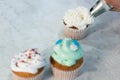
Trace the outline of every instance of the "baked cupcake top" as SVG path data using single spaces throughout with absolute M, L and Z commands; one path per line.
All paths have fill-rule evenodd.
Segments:
M 66 26 L 66 27 L 70 27 L 70 28 L 74 27 L 78 29 L 82 29 L 86 28 L 87 25 L 92 24 L 93 20 L 93 18 L 90 14 L 89 10 L 87 8 L 83 7 L 79 7 L 75 9 L 71 9 L 66 12 L 64 18 L 63 16 L 63 21 Z
M 11 61 L 11 68 L 13 71 L 20 72 L 24 72 L 33 73 L 33 74 L 38 72 L 38 69 L 44 67 L 45 65 L 45 61 L 44 60 L 39 53 L 38 54 L 36 47 L 35 49 L 31 49 L 25 50 L 25 51 L 20 53 L 20 54 L 14 56 L 14 57 Z
M 59 63 L 66 66 L 71 66 L 77 63 L 76 62 L 76 61 L 83 57 L 83 52 L 81 47 L 78 41 L 77 40 L 73 40 L 69 38 L 64 38 L 66 39 L 61 39 L 57 41 L 55 47 L 54 45 L 53 51 L 52 58 Z

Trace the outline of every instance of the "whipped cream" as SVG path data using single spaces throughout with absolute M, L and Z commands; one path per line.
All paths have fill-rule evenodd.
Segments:
M 38 72 L 38 69 L 44 67 L 45 66 L 45 62 L 43 58 L 41 56 L 37 51 L 37 49 L 29 49 L 17 55 L 15 55 L 11 62 L 11 68 L 13 71 L 20 72 L 24 72 L 33 73 L 33 74 Z
M 63 16 L 63 21 L 64 21 L 67 27 L 74 27 L 72 26 L 79 28 L 77 29 L 82 29 L 86 28 L 87 25 L 92 24 L 93 20 L 93 18 L 90 14 L 89 10 L 87 8 L 83 7 L 77 7 L 79 8 L 69 10 L 66 12 L 64 18 Z

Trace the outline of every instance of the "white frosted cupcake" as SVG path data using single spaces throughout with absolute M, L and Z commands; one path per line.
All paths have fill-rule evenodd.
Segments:
M 77 7 L 79 8 L 68 10 L 65 14 L 65 15 L 63 19 L 64 27 L 64 33 L 66 37 L 69 37 L 75 39 L 81 39 L 85 37 L 87 35 L 89 27 L 88 25 L 92 24 L 93 20 L 93 17 L 90 16 L 90 13 L 88 9 L 84 7 Z
M 29 49 L 25 51 L 20 53 L 20 54 L 17 55 L 13 57 L 13 59 L 11 61 L 11 67 L 13 78 L 13 80 L 42 80 L 42 78 L 44 71 L 45 66 L 45 62 L 43 58 L 41 56 L 37 51 L 37 49 Z

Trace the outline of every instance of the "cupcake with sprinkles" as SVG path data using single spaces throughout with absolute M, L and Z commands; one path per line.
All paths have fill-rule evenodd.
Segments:
M 39 53 L 38 54 L 36 47 L 35 49 L 31 49 L 25 50 L 25 51 L 18 54 L 14 56 L 12 60 L 11 61 L 11 68 L 12 72 L 13 80 L 42 80 L 42 78 L 44 71 L 45 65 L 45 61 Z
M 83 7 L 79 7 L 75 9 L 71 9 L 66 12 L 64 17 L 63 18 L 64 29 L 64 33 L 66 37 L 69 37 L 73 39 L 81 39 L 85 37 L 88 33 L 89 27 L 89 25 L 93 23 L 93 18 L 90 14 L 89 10 L 87 8 Z
M 76 40 L 74 40 L 70 38 L 63 38 L 65 39 L 61 39 L 57 41 L 53 49 L 53 53 L 50 58 L 50 61 L 52 69 L 53 75 L 55 79 L 56 80 L 73 80 L 78 76 L 80 75 L 81 68 L 83 65 L 84 60 L 83 59 L 83 51 L 78 41 Z

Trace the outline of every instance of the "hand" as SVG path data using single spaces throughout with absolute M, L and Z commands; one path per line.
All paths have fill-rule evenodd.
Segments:
M 110 6 L 114 6 L 113 7 L 112 11 L 120 11 L 120 0 L 105 0 L 107 4 L 112 5 Z

